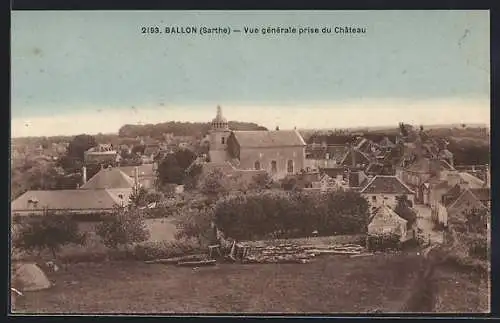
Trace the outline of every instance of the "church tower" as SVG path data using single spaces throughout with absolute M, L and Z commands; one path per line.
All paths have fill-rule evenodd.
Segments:
M 211 124 L 211 128 L 209 132 L 210 146 L 209 153 L 210 161 L 215 162 L 222 162 L 227 160 L 227 140 L 231 132 L 229 128 L 228 122 L 223 116 L 221 107 L 217 105 L 217 113 L 216 117 L 212 120 Z

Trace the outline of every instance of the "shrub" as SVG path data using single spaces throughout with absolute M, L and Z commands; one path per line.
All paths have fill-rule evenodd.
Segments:
M 199 209 L 193 208 L 185 208 L 178 213 L 180 214 L 177 225 L 178 229 L 176 236 L 177 239 L 196 239 L 201 247 L 215 242 L 216 238 L 215 229 L 213 225 L 214 215 L 213 207 L 204 207 Z
M 133 254 L 134 259 L 141 260 L 152 260 L 157 259 L 174 257 L 192 254 L 200 250 L 200 246 L 196 241 L 191 239 L 185 240 L 171 241 L 151 242 L 147 242 L 138 244 L 134 247 Z
M 400 243 L 400 236 L 396 234 L 392 233 L 385 233 L 387 234 L 371 235 L 367 236 L 367 246 L 370 250 L 375 251 L 395 250 L 400 249 L 401 244 Z
M 136 242 L 140 242 L 146 240 L 149 236 L 149 232 L 146 227 L 143 218 L 143 214 L 137 209 L 126 210 L 122 208 L 117 208 L 112 215 L 108 217 L 96 226 L 96 233 L 102 238 L 103 242 L 107 247 L 116 249 L 120 246 Z
M 58 215 L 46 213 L 39 217 L 35 217 L 28 219 L 24 222 L 20 223 L 13 241 L 14 247 L 24 251 L 32 251 L 37 250 L 39 253 L 45 249 L 49 250 L 55 259 L 62 246 L 72 243 L 81 245 L 85 244 L 86 235 L 79 232 L 78 228 L 78 224 L 69 217 L 64 215 Z
M 351 192 L 333 192 L 325 194 L 298 192 L 267 192 L 258 194 L 239 194 L 219 199 L 215 207 L 215 221 L 218 228 L 229 238 L 240 240 L 249 240 L 267 238 L 291 238 L 309 236 L 315 229 L 320 236 L 343 234 L 352 234 L 365 233 L 368 220 L 368 205 L 366 201 L 359 193 Z

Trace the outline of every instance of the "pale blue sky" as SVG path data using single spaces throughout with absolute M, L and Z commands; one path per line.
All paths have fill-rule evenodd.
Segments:
M 434 106 L 439 102 L 458 102 L 474 114 L 479 105 L 489 104 L 489 15 L 487 11 L 409 11 L 305 12 L 287 11 L 217 12 L 141 11 L 135 12 L 20 11 L 12 13 L 12 117 L 20 123 L 54 116 L 87 115 L 96 111 L 129 111 L 132 106 L 137 110 L 172 110 L 171 118 L 183 119 L 182 111 L 192 114 L 213 115 L 217 104 L 232 107 L 273 107 L 282 115 L 289 106 L 295 106 L 295 113 L 308 113 L 317 106 L 330 107 L 333 113 L 348 103 L 352 106 L 358 101 L 367 105 L 374 102 L 419 102 L 432 101 Z M 357 26 L 368 28 L 365 35 L 286 35 L 272 36 L 235 34 L 206 36 L 192 35 L 142 35 L 139 30 L 142 25 L 176 26 L 228 26 L 232 28 L 275 26 Z M 241 118 L 241 110 L 232 118 L 226 109 L 229 119 Z M 162 116 L 157 122 L 168 121 L 169 116 Z M 252 121 L 265 122 L 255 117 Z

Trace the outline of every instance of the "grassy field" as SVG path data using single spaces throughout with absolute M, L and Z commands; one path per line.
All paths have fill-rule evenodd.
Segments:
M 272 312 L 303 313 L 368 312 L 376 309 L 386 312 L 398 312 L 413 285 L 422 257 L 412 253 L 400 255 L 378 254 L 373 256 L 352 258 L 344 256 L 326 256 L 317 258 L 312 263 L 303 265 L 289 264 L 253 265 L 226 264 L 196 269 L 137 262 L 76 263 L 48 276 L 56 285 L 48 290 L 28 293 L 17 301 L 15 312 L 20 313 L 245 313 Z
M 433 280 L 436 287 L 436 294 L 434 308 L 434 312 L 445 313 L 488 313 L 490 310 L 490 285 L 487 279 L 480 278 L 472 274 L 446 267 L 437 269 L 434 275 Z

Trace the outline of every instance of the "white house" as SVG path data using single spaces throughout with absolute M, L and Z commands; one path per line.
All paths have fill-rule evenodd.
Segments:
M 411 189 L 398 178 L 395 176 L 377 175 L 371 179 L 365 187 L 360 191 L 361 195 L 365 197 L 370 205 L 372 211 L 384 205 L 395 208 L 397 204 L 397 197 L 405 195 L 412 205 L 414 204 L 415 194 Z
M 391 233 L 396 234 L 400 237 L 400 241 L 404 241 L 412 237 L 407 233 L 407 220 L 402 218 L 394 211 L 386 205 L 382 205 L 382 206 L 375 209 L 371 217 L 370 222 L 368 226 L 368 235 L 378 235 Z

